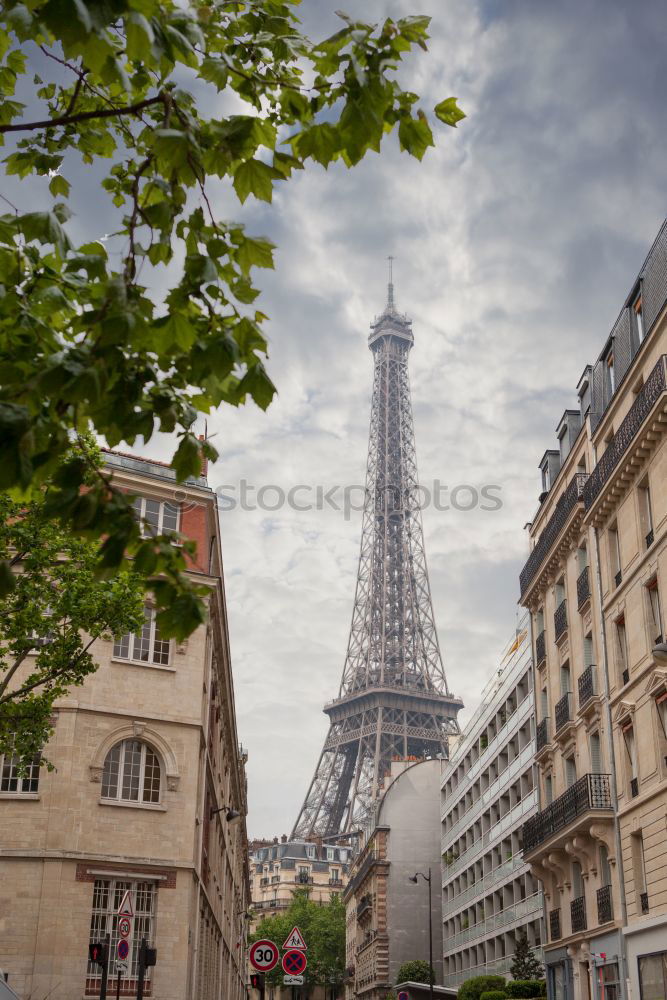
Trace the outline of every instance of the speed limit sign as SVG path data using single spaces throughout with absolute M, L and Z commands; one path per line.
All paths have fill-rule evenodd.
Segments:
M 277 946 L 271 940 L 259 940 L 253 944 L 250 950 L 249 957 L 251 963 L 255 969 L 261 972 L 266 972 L 272 970 L 278 962 L 279 958 L 279 954 Z

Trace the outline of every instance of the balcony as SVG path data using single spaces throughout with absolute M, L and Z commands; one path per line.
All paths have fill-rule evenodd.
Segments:
M 371 911 L 372 905 L 372 895 L 368 893 L 362 896 L 356 910 L 357 921 L 365 914 Z
M 578 780 L 544 810 L 527 820 L 523 828 L 523 843 L 524 855 L 534 851 L 544 842 L 568 826 L 579 817 L 591 811 L 611 810 L 610 776 L 606 774 L 594 774 L 588 773 Z
M 586 903 L 584 895 L 571 901 L 570 905 L 571 925 L 572 933 L 580 932 L 587 929 Z
M 573 478 L 555 505 L 554 511 L 541 534 L 526 563 L 520 575 L 520 589 L 523 597 L 548 554 L 557 541 L 573 510 L 583 498 L 584 486 L 588 477 L 584 474 L 578 473 Z
M 611 885 L 601 887 L 597 891 L 597 902 L 598 924 L 602 924 L 613 921 L 613 906 L 612 889 Z
M 568 723 L 572 721 L 572 692 L 566 692 L 557 703 L 555 709 L 555 714 L 556 734 Z
M 649 901 L 648 892 L 644 892 L 640 894 L 640 906 L 642 914 L 649 914 Z
M 329 886 L 334 887 L 342 887 L 343 883 L 343 880 L 339 878 L 330 878 L 329 881 Z
M 586 511 L 591 509 L 611 479 L 621 460 L 633 443 L 644 423 L 667 386 L 665 375 L 665 355 L 662 355 L 656 364 L 638 394 L 636 399 L 583 488 L 583 497 Z
M 557 608 L 554 614 L 555 640 L 558 641 L 567 629 L 567 601 L 563 600 Z
M 542 912 L 543 902 L 543 895 L 540 891 L 522 900 L 508 906 L 468 927 L 466 927 L 444 939 L 444 953 L 447 954 L 457 949 L 462 945 L 476 940 L 481 937 L 486 938 L 493 932 L 513 924 L 520 920 L 524 920 Z
M 312 876 L 306 875 L 300 873 L 295 877 L 294 882 L 299 885 L 312 885 L 314 881 Z
M 536 639 L 535 646 L 536 664 L 539 666 L 546 658 L 546 637 L 545 630 L 542 630 Z
M 590 589 L 589 568 L 587 565 L 577 579 L 577 590 L 578 610 L 581 610 L 590 597 Z
M 536 752 L 538 752 L 549 743 L 549 725 L 548 727 L 549 719 L 547 718 L 543 718 L 536 728 Z
M 584 707 L 596 694 L 596 688 L 595 665 L 590 664 L 584 671 L 578 680 L 578 690 L 579 710 L 581 711 Z
M 560 908 L 549 911 L 549 921 L 550 941 L 555 941 L 561 938 L 561 933 Z

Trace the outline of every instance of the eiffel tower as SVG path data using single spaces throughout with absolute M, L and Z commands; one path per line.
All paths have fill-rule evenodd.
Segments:
M 368 343 L 374 359 L 374 372 L 369 444 L 359 567 L 349 641 L 339 696 L 324 707 L 331 725 L 311 784 L 291 837 L 330 837 L 353 830 L 368 818 L 394 758 L 427 757 L 448 753 L 448 736 L 460 733 L 456 717 L 464 703 L 449 692 L 436 632 L 424 546 L 407 358 L 414 342 L 410 318 L 396 311 L 390 260 L 390 275 L 387 306 L 372 325 Z

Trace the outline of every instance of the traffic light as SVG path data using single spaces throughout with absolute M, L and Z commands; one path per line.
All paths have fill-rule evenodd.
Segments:
M 139 955 L 139 962 L 141 967 L 146 968 L 156 965 L 157 949 L 155 948 L 148 947 L 144 939 L 142 939 Z
M 91 962 L 98 965 L 104 969 L 107 965 L 108 956 L 106 944 L 102 942 L 89 943 L 89 958 Z
M 261 992 L 263 996 L 264 986 L 264 975 L 260 973 L 252 973 L 250 979 L 251 987 Z

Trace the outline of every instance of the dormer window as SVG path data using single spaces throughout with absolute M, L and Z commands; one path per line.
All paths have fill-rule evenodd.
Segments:
M 179 506 L 166 501 L 160 501 L 143 497 L 136 497 L 133 505 L 136 518 L 139 523 L 142 537 L 154 537 L 161 534 L 171 534 L 179 531 Z
M 616 389 L 615 377 L 614 356 L 613 351 L 610 351 L 605 360 L 606 370 L 609 392 L 609 396 L 613 395 Z
M 638 343 L 641 344 L 644 338 L 643 310 L 642 309 L 642 297 L 640 292 L 633 301 L 631 309 L 631 314 L 635 329 Z

